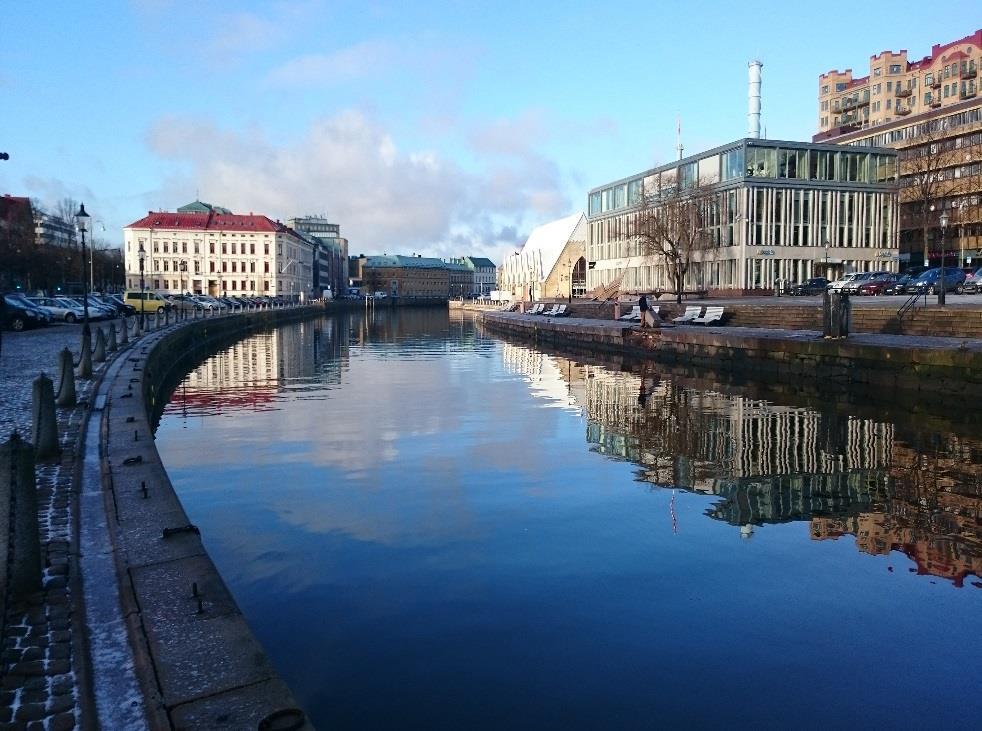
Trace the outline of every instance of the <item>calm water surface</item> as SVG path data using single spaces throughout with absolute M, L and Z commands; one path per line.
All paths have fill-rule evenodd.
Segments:
M 252 336 L 198 366 L 174 392 L 157 431 L 158 446 L 183 503 L 259 639 L 320 728 L 650 728 L 664 725 L 978 727 L 982 704 L 982 441 L 979 430 L 944 417 L 894 415 L 781 395 L 763 399 L 750 388 L 726 386 L 646 367 L 584 362 L 502 341 L 443 311 L 402 311 L 307 322 Z

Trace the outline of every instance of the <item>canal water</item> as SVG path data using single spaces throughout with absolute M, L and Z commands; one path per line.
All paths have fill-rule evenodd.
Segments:
M 665 367 L 539 350 L 485 333 L 468 317 L 435 310 L 381 310 L 295 324 L 251 336 L 200 364 L 173 393 L 156 433 L 161 455 L 184 505 L 250 624 L 281 673 L 319 728 L 566 729 L 743 726 L 977 727 L 982 709 L 982 435 L 962 414 L 888 405 L 713 380 L 707 373 L 669 372 Z

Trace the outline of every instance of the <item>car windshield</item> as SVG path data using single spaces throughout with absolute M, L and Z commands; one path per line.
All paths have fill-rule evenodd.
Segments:
M 9 294 L 4 296 L 5 300 L 10 303 L 15 304 L 23 306 L 35 306 L 31 302 L 26 299 L 23 295 L 15 294 Z

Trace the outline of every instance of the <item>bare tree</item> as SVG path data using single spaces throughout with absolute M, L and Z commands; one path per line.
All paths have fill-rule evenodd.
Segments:
M 697 184 L 690 187 L 673 186 L 657 190 L 641 190 L 638 206 L 634 216 L 634 234 L 644 255 L 657 257 L 664 265 L 667 274 L 676 294 L 676 301 L 681 304 L 685 286 L 686 276 L 691 266 L 695 252 L 706 248 L 709 241 L 707 226 L 710 209 L 714 202 L 708 191 Z
M 964 159 L 965 151 L 956 147 L 954 138 L 946 139 L 944 127 L 945 120 L 930 120 L 919 126 L 918 132 L 911 145 L 899 151 L 900 176 L 903 182 L 901 190 L 901 229 L 909 231 L 921 230 L 924 264 L 928 265 L 930 230 L 937 227 L 943 200 L 965 192 L 965 179 L 956 175 L 956 171 Z
M 75 216 L 79 208 L 79 203 L 74 199 L 70 197 L 64 197 L 57 202 L 54 209 L 54 215 L 71 226 L 70 241 L 72 247 L 77 246 L 77 240 L 75 234 Z

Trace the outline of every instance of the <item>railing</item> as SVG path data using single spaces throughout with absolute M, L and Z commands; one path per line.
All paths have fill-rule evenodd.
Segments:
M 905 116 L 911 113 L 911 109 L 908 107 L 903 107 L 898 105 L 895 109 L 895 113 L 901 116 Z
M 922 293 L 914 293 L 900 308 L 897 313 L 898 321 L 902 322 L 904 316 L 916 306 L 918 298 L 922 296 L 924 297 L 924 307 L 927 307 L 927 294 L 926 290 Z
M 908 87 L 904 87 L 898 86 L 896 89 L 896 97 L 909 97 L 912 93 L 912 89 Z

